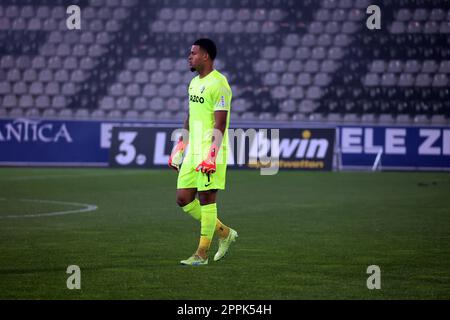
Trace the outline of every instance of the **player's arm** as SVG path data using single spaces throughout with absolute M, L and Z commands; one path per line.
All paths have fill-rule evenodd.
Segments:
M 207 158 L 204 160 L 197 166 L 196 171 L 200 171 L 208 174 L 216 172 L 216 161 L 217 155 L 221 146 L 223 137 L 226 127 L 227 119 L 227 115 L 228 111 L 214 111 L 214 117 L 215 121 L 210 150 L 209 150 Z
M 184 129 L 188 131 L 189 131 L 189 115 L 188 113 L 187 117 L 184 122 Z
M 196 171 L 200 171 L 204 173 L 214 173 L 216 170 L 216 161 L 217 155 L 221 146 L 224 133 L 226 129 L 227 119 L 228 113 L 230 109 L 230 105 L 231 95 L 228 89 L 224 87 L 219 87 L 216 92 L 215 101 L 217 101 L 214 107 L 214 118 L 215 120 L 211 146 L 206 159 L 204 160 L 197 166 Z
M 178 141 L 169 158 L 168 163 L 169 166 L 178 172 L 182 163 L 183 159 L 184 151 L 188 145 L 188 141 L 184 141 L 183 136 L 184 135 L 181 135 Z M 189 131 L 189 114 L 188 114 L 186 119 L 184 122 L 184 129 L 188 131 Z
M 215 111 L 214 114 L 215 123 L 214 128 L 215 129 L 213 133 L 212 140 L 212 145 L 214 145 L 218 148 L 216 149 L 219 150 L 222 143 L 223 136 L 226 128 L 227 119 L 227 115 L 228 111 Z

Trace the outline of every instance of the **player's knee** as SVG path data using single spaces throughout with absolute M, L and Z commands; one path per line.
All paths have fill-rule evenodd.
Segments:
M 202 192 L 199 193 L 199 200 L 201 205 L 206 205 L 211 204 L 216 202 L 216 198 L 217 190 L 215 189 L 211 190 L 210 190 Z
M 180 195 L 177 195 L 176 201 L 177 203 L 180 207 L 184 207 L 185 206 L 191 202 L 189 198 L 188 200 L 188 197 Z

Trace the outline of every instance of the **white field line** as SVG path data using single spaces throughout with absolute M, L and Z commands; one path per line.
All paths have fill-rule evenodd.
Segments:
M 72 214 L 78 213 L 89 212 L 97 210 L 98 208 L 96 205 L 71 202 L 55 201 L 48 200 L 32 199 L 18 199 L 18 201 L 23 202 L 49 203 L 52 204 L 59 204 L 71 206 L 80 207 L 79 209 L 62 211 L 55 212 L 51 212 L 35 214 L 19 215 L 14 215 L 0 216 L 0 219 L 13 218 L 11 219 L 18 218 L 30 218 L 37 217 L 56 216 Z M 0 197 L 0 200 L 7 200 L 5 199 Z

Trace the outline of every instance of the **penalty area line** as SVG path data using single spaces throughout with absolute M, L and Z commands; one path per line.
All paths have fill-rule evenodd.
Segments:
M 99 206 L 92 204 L 88 204 L 72 202 L 56 201 L 51 200 L 31 199 L 17 199 L 18 201 L 23 202 L 31 202 L 40 203 L 55 204 L 73 206 L 82 208 L 71 210 L 60 211 L 54 212 L 50 212 L 35 214 L 18 215 L 14 215 L 0 216 L 0 219 L 13 218 L 11 219 L 18 218 L 30 218 L 37 217 L 58 216 L 71 214 L 80 213 L 91 212 L 97 210 Z M 0 200 L 5 200 L 7 199 L 0 198 Z

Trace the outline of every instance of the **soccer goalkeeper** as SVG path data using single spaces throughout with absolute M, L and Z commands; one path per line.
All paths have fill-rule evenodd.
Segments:
M 191 80 L 189 87 L 189 112 L 184 126 L 189 132 L 189 141 L 184 141 L 180 138 L 169 159 L 169 166 L 179 171 L 177 186 L 177 203 L 184 211 L 200 222 L 201 226 L 201 233 L 198 247 L 195 253 L 187 259 L 179 262 L 185 265 L 208 265 L 208 252 L 215 232 L 219 238 L 219 248 L 214 257 L 214 261 L 218 261 L 225 256 L 231 244 L 238 236 L 237 232 L 223 224 L 218 218 L 216 200 L 218 190 L 225 188 L 227 161 L 228 138 L 227 131 L 229 123 L 232 93 L 226 77 L 213 68 L 213 64 L 217 51 L 216 47 L 213 41 L 209 39 L 199 39 L 192 45 L 188 60 L 192 72 L 197 71 L 198 75 Z M 182 158 L 187 147 L 187 154 Z

